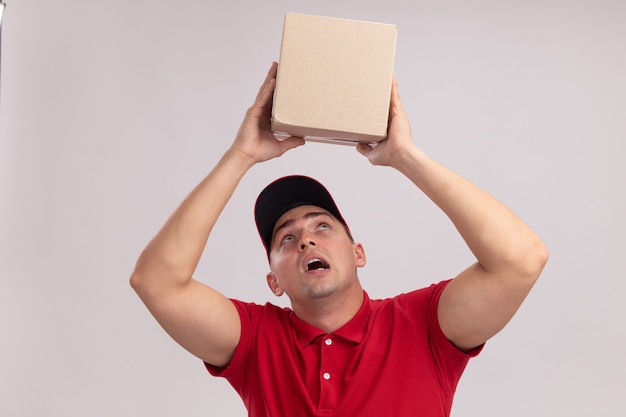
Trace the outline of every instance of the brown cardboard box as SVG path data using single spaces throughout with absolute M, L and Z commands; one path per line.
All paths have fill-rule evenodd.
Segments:
M 276 133 L 303 137 L 308 140 L 340 143 L 377 142 L 386 137 L 390 97 L 397 33 L 397 27 L 393 25 L 307 15 L 287 13 L 285 17 L 272 116 L 272 130 Z

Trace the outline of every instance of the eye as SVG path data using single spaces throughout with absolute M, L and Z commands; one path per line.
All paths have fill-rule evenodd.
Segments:
M 330 225 L 326 223 L 320 223 L 317 228 L 319 230 L 326 230 L 330 229 Z
M 294 240 L 294 236 L 292 235 L 285 235 L 280 241 L 281 245 L 287 244 L 288 243 Z

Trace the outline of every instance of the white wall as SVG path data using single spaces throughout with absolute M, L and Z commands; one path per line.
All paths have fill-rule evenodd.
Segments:
M 545 239 L 552 256 L 542 278 L 510 325 L 470 364 L 459 386 L 452 416 L 623 416 L 626 400 L 624 340 L 626 311 L 625 221 L 626 57 L 626 2 L 621 0 L 443 1 L 318 1 L 80 0 L 8 0 L 3 26 L 0 132 L 0 414 L 8 416 L 245 416 L 240 400 L 225 381 L 209 377 L 200 362 L 168 339 L 129 287 L 128 278 L 138 254 L 171 211 L 226 150 L 271 61 L 278 59 L 283 15 L 289 11 L 398 24 L 400 28 L 395 70 L 417 143 L 431 155 L 501 198 Z M 231 296 L 259 302 L 274 299 L 265 285 L 266 261 L 253 224 L 252 204 L 261 187 L 278 176 L 294 173 L 311 174 L 326 183 L 368 254 L 368 265 L 360 274 L 371 297 L 385 297 L 455 275 L 473 260 L 447 219 L 397 172 L 372 166 L 352 148 L 311 143 L 271 162 L 255 167 L 238 189 L 215 230 L 196 276 Z

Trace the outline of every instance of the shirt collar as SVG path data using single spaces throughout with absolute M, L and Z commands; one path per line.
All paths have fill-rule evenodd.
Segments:
M 364 297 L 362 305 L 353 318 L 349 320 L 346 324 L 331 334 L 333 334 L 356 343 L 360 343 L 363 339 L 365 335 L 371 311 L 370 300 L 367 293 L 363 291 Z M 315 327 L 297 317 L 292 310 L 289 317 L 296 334 L 297 342 L 301 348 L 313 342 L 314 339 L 321 335 L 325 335 L 327 333 Z

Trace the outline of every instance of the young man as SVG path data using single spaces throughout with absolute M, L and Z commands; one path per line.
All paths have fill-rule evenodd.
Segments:
M 244 174 L 256 163 L 266 161 L 304 144 L 303 139 L 293 137 L 278 142 L 269 128 L 276 67 L 273 63 L 252 107 L 248 111 L 232 145 L 205 179 L 187 197 L 141 254 L 131 278 L 132 286 L 161 325 L 179 344 L 204 361 L 211 374 L 226 377 L 243 399 L 250 416 L 433 416 L 449 416 L 454 390 L 467 361 L 510 320 L 530 290 L 547 261 L 547 251 L 541 240 L 514 214 L 486 192 L 429 158 L 413 144 L 395 80 L 392 89 L 388 137 L 375 147 L 363 144 L 356 147 L 374 165 L 389 165 L 404 174 L 449 217 L 478 261 L 450 280 L 387 300 L 371 300 L 358 282 L 357 269 L 367 263 L 362 245 L 353 241 L 347 225 L 326 189 L 311 178 L 296 176 L 281 178 L 262 191 L 255 206 L 256 222 L 271 265 L 266 279 L 273 294 L 289 296 L 292 309 L 256 305 L 230 299 L 191 277 L 216 221 Z

